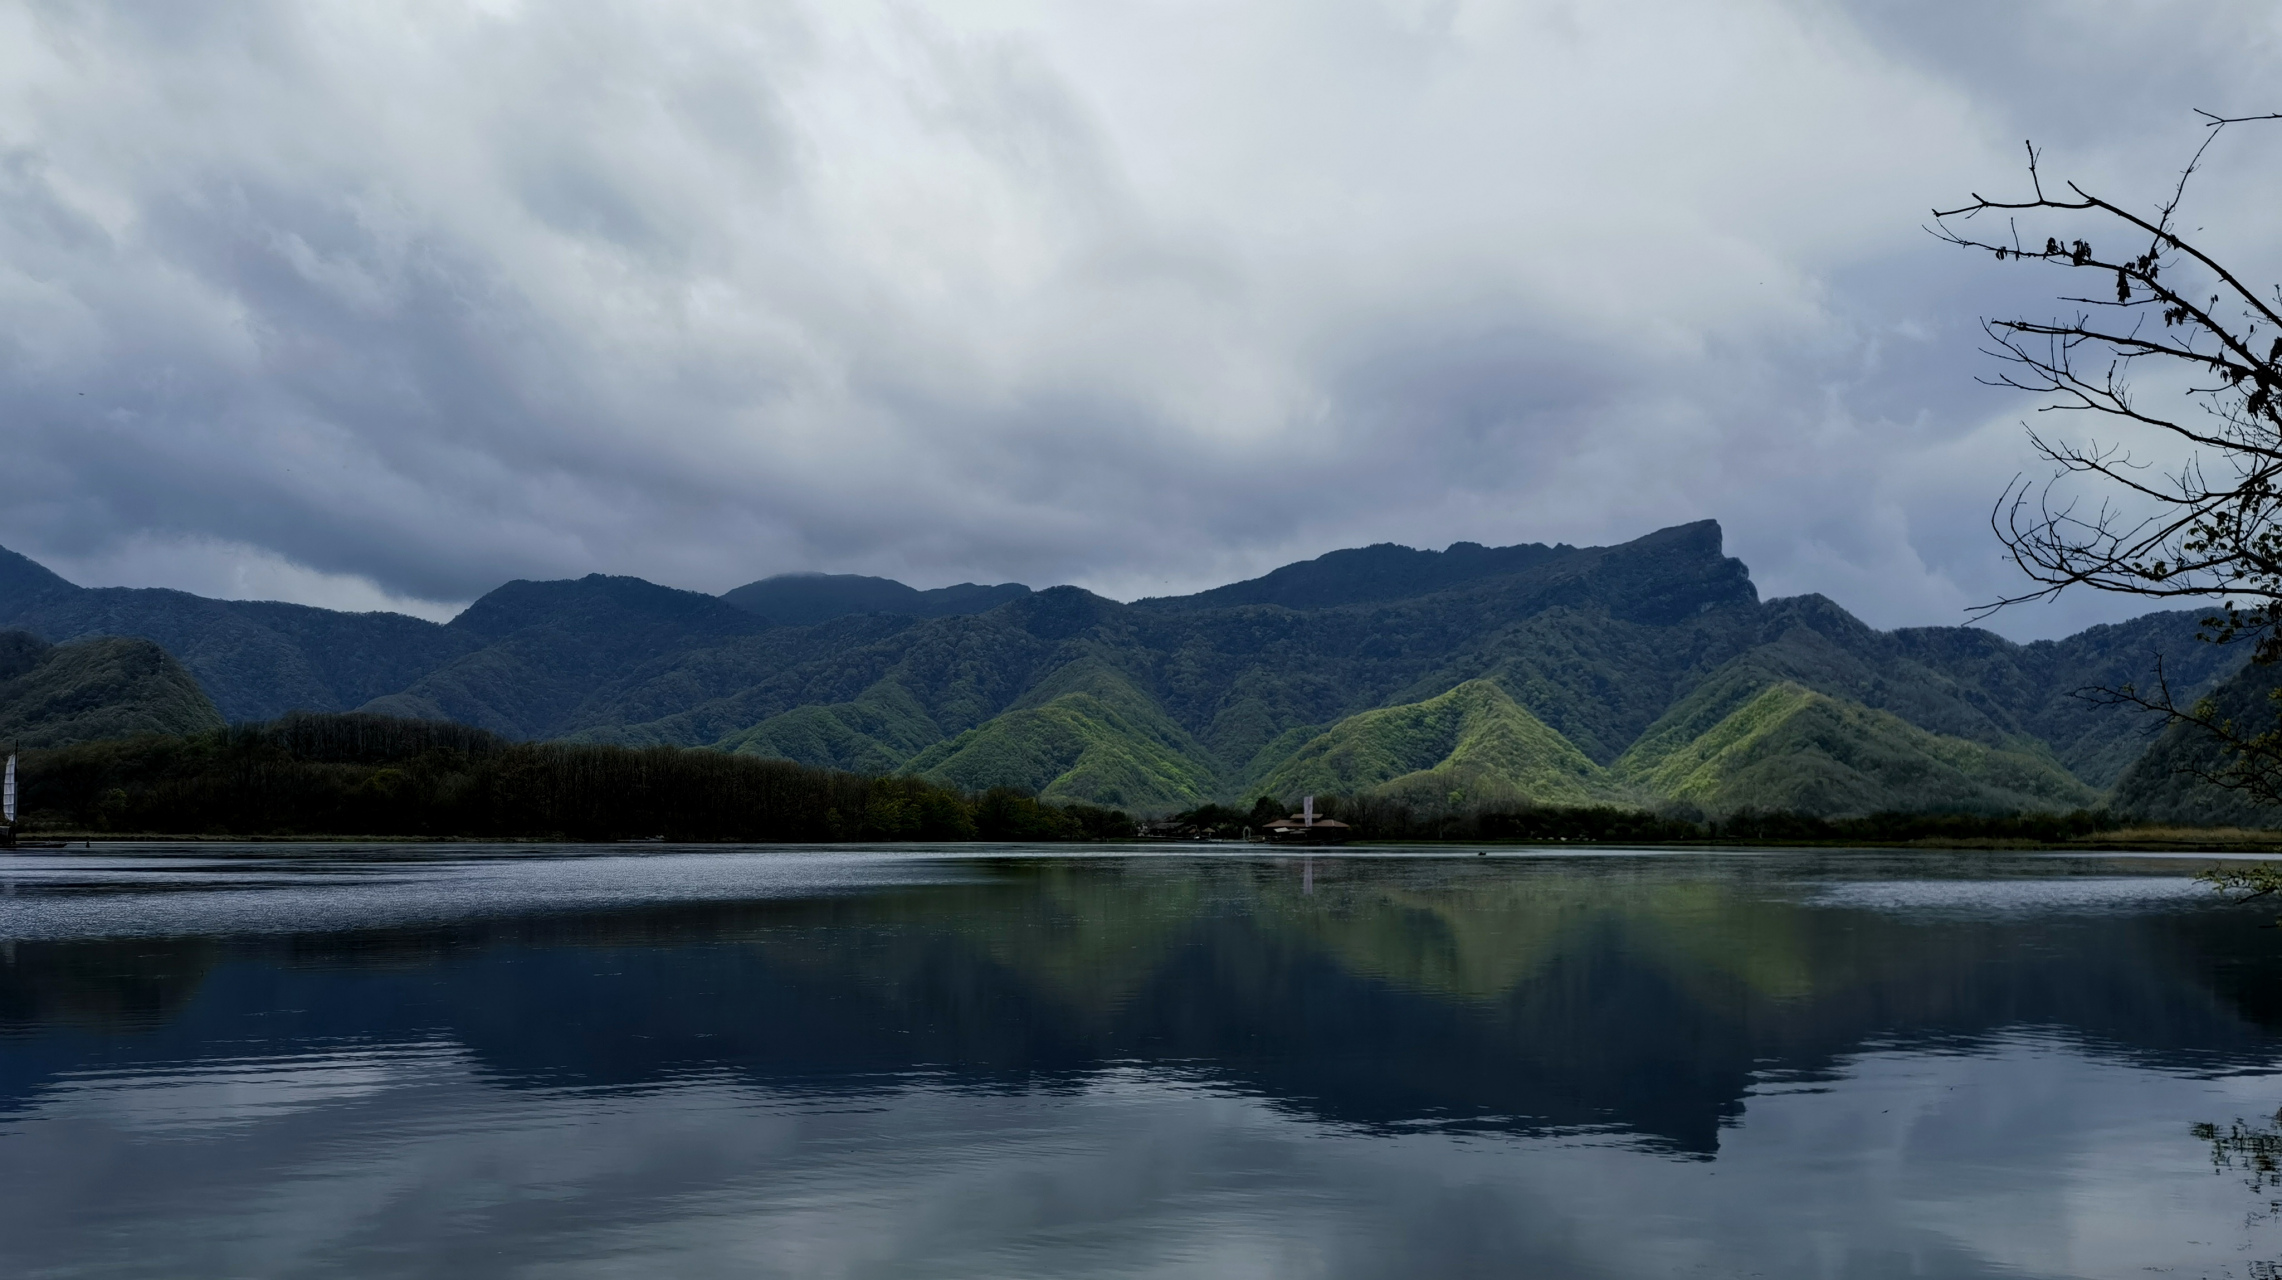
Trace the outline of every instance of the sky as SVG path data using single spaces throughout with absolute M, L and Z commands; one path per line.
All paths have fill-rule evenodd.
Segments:
M 2022 431 L 2036 404 L 1981 384 L 1980 317 L 2050 310 L 2057 283 L 1940 245 L 1925 230 L 1931 206 L 2023 190 L 2023 140 L 2043 146 L 2045 171 L 2151 206 L 2204 135 L 2192 111 L 2281 111 L 2282 9 L 2257 3 L 1394 0 L 1130 0 L 1126 3 L 641 0 L 249 0 L 234 4 L 0 2 L 0 541 L 79 581 L 443 616 L 505 580 L 617 573 L 714 593 L 779 571 L 873 572 L 913 583 L 1074 583 L 1119 599 L 1200 589 L 1348 545 L 1614 541 L 1714 517 L 1766 597 L 1821 591 L 1876 626 L 1946 624 L 2023 585 L 1987 526 L 2007 481 L 2036 467 Z M 2189 206 L 2191 225 L 2258 280 L 2282 278 L 2270 227 L 2282 126 L 2222 136 Z M 1988 624 L 2022 640 L 2145 611 L 2137 601 L 2088 596 L 2003 611 Z

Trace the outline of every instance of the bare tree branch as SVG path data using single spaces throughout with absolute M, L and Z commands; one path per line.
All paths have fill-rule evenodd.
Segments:
M 2031 433 L 2032 445 L 2055 469 L 2043 488 L 2017 478 L 1992 511 L 1992 527 L 2037 589 L 1991 602 L 1982 613 L 2077 586 L 2163 598 L 2194 597 L 2250 602 L 2247 610 L 2232 607 L 2217 632 L 2258 635 L 2262 658 L 2276 657 L 2275 627 L 2282 617 L 2282 312 L 2178 230 L 2177 215 L 2210 148 L 2226 125 L 2282 118 L 2282 113 L 2231 118 L 2200 111 L 2209 131 L 2152 217 L 2141 215 L 2069 181 L 2062 196 L 2047 190 L 2040 153 L 2028 146 L 2029 199 L 1999 200 L 1978 195 L 1956 208 L 1934 210 L 1933 234 L 1959 248 L 2113 278 L 2113 294 L 2064 298 L 2083 309 L 2073 319 L 1985 321 L 1989 355 L 2003 367 L 1985 382 L 2045 396 L 2040 412 L 2089 412 L 2158 432 L 2192 451 L 2177 471 L 2158 472 L 2117 446 Z M 2018 217 L 2033 212 L 2111 228 L 2147 246 L 2130 256 L 2101 255 L 2084 235 L 2047 235 L 2041 250 L 2021 244 Z M 2132 370 L 2149 361 L 2188 375 L 2183 397 L 2202 411 L 2196 422 L 2143 408 L 2135 397 Z M 1984 212 L 2008 214 L 2006 241 L 1980 238 L 1963 227 Z M 2069 495 L 2087 481 L 2131 502 L 2132 515 L 2107 499 L 2088 511 Z M 2161 318 L 2162 330 L 2095 323 L 2091 317 L 2103 310 Z M 2215 476 L 2204 459 L 2222 463 Z
M 2048 188 L 2041 152 L 2027 144 L 2028 198 L 2001 201 L 1974 193 L 1968 203 L 1933 211 L 1932 235 L 1961 249 L 2096 277 L 2103 287 L 2060 298 L 2074 316 L 1984 320 L 1997 372 L 1981 381 L 2040 396 L 2039 413 L 2094 414 L 2184 448 L 2185 460 L 2161 469 L 2114 442 L 2030 429 L 2031 447 L 2053 468 L 2045 479 L 2015 476 L 1991 511 L 1990 526 L 2034 588 L 1981 605 L 1976 616 L 2078 587 L 2158 599 L 2192 598 L 2216 605 L 2201 634 L 2215 643 L 2253 640 L 2252 661 L 2282 660 L 2282 288 L 2261 293 L 2181 231 L 2179 216 L 2196 175 L 2227 126 L 2282 120 L 2282 112 L 2231 117 L 2198 110 L 2207 132 L 2154 212 L 2146 216 L 2072 181 Z M 2207 701 L 2178 705 L 2159 665 L 2152 694 L 2129 687 L 2084 691 L 2085 696 L 2196 726 L 2220 740 L 2222 763 L 2195 776 L 2282 805 L 2282 706 L 2259 727 L 2238 726 Z M 2140 370 L 2157 374 L 2153 386 L 2181 411 L 2143 405 L 2133 375 Z M 1976 218 L 2002 213 L 2007 221 L 2002 237 L 1977 234 Z M 2033 230 L 2023 244 L 2022 218 L 2053 221 L 2039 248 Z M 2103 255 L 2092 242 L 2120 236 L 2137 251 Z

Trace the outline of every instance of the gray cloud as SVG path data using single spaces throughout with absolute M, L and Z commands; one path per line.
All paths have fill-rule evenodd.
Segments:
M 786 568 L 879 571 L 915 581 L 1075 581 L 1118 596 L 1195 588 L 1359 541 L 1605 541 L 1712 515 L 1770 594 L 1820 589 L 1880 625 L 1945 621 L 2012 584 L 1983 525 L 1989 500 L 2026 460 L 2017 404 L 1973 384 L 1976 315 L 2049 304 L 2036 283 L 1942 251 L 1919 230 L 1928 204 L 2017 181 L 2019 136 L 2049 140 L 2055 164 L 2150 194 L 2197 136 L 2189 106 L 2251 107 L 2277 36 L 2267 8 L 1843 4 L 1275 3 L 1223 8 L 1016 6 L 925 17 L 896 4 L 433 3 L 413 5 L 20 5 L 0 14 L 0 413 L 13 491 L 0 539 L 81 579 L 441 612 L 507 578 L 616 571 L 713 591 Z M 2216 227 L 2256 227 L 2258 142 L 2209 193 Z M 2128 610 L 2092 599 L 2000 618 L 2012 634 L 2049 634 Z

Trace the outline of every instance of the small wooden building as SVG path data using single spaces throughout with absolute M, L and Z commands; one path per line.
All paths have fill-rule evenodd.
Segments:
M 1343 844 L 1350 838 L 1351 830 L 1349 824 L 1326 818 L 1319 818 L 1304 814 L 1295 814 L 1269 822 L 1263 829 L 1265 837 L 1271 843 L 1312 844 Z

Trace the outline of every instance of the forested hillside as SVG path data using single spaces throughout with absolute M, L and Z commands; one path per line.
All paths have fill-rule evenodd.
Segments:
M 221 728 L 223 718 L 187 671 L 158 645 L 147 640 L 110 637 L 89 638 L 58 646 L 24 631 L 0 631 L 0 745 L 47 747 L 148 733 L 181 735 Z
M 146 635 L 182 659 L 233 722 L 344 708 L 461 722 L 513 739 L 708 748 L 866 773 L 906 772 L 968 791 L 1000 786 L 1143 812 L 1311 790 L 1406 796 L 1425 804 L 1602 802 L 1727 812 L 1753 806 L 1845 815 L 1887 809 L 2065 809 L 2096 803 L 2146 746 L 2143 721 L 2071 696 L 2079 688 L 2143 678 L 2160 653 L 2176 687 L 2199 691 L 2233 674 L 2242 654 L 2196 641 L 2196 614 L 2171 612 L 2025 647 L 1964 626 L 1876 632 L 1820 596 L 1761 601 L 1743 564 L 1722 554 L 1719 526 L 1703 521 L 1607 548 L 1454 546 L 1441 552 L 1384 546 L 1347 550 L 1194 596 L 1118 603 L 1075 588 L 963 587 L 923 593 L 878 578 L 773 578 L 718 598 L 621 577 L 507 584 L 442 626 L 401 617 L 206 600 L 173 592 L 77 588 L 18 555 L 0 562 L 0 621 L 59 639 L 92 634 Z
M 2182 723 L 2165 728 L 2123 774 L 2115 789 L 2114 803 L 2118 809 L 2154 822 L 2182 825 L 2282 826 L 2282 812 L 2240 790 L 2218 784 L 2227 763 L 2219 738 L 2198 726 Z M 2282 685 L 2282 666 L 2246 667 L 2209 694 L 2222 722 L 2231 722 L 2241 732 L 2254 734 L 2275 724 Z

